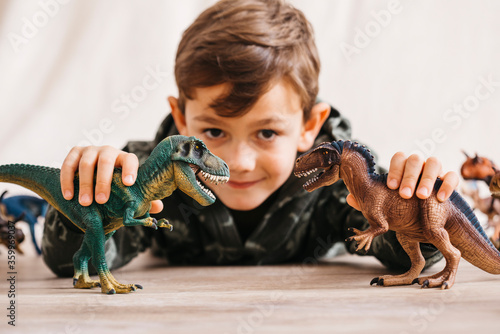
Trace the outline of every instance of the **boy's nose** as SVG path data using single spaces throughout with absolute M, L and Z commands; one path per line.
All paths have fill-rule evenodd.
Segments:
M 257 156 L 257 152 L 253 149 L 246 143 L 236 143 L 238 144 L 232 145 L 231 149 L 228 153 L 225 160 L 228 165 L 231 172 L 246 172 L 254 170 L 256 165 Z

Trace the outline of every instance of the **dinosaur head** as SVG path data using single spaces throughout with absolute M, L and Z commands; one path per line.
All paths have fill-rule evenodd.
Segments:
M 493 168 L 495 173 L 492 178 L 489 185 L 489 189 L 491 193 L 494 198 L 500 198 L 500 170 L 497 170 L 494 166 Z
M 295 176 L 300 177 L 307 176 L 319 170 L 321 172 L 303 185 L 304 189 L 310 192 L 324 186 L 330 185 L 336 182 L 340 177 L 339 172 L 340 168 L 342 147 L 338 142 L 327 143 L 329 142 L 321 144 L 300 156 L 296 161 L 294 172 Z
M 461 173 L 462 177 L 466 180 L 483 180 L 489 183 L 490 179 L 495 173 L 493 167 L 495 167 L 491 160 L 484 157 L 481 157 L 476 154 L 475 157 L 470 157 L 464 150 L 463 152 L 466 157 L 466 160 L 461 167 Z
M 202 141 L 194 137 L 176 136 L 170 137 L 172 146 L 171 160 L 173 164 L 175 181 L 178 188 L 204 206 L 212 204 L 215 200 L 214 194 L 202 184 L 198 177 L 201 176 L 207 181 L 217 184 L 227 182 L 229 178 L 229 169 L 226 163 L 221 159 L 211 153 Z

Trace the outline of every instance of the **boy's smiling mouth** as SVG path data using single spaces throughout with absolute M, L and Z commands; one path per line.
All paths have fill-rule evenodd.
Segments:
M 229 180 L 226 184 L 231 187 L 237 189 L 244 189 L 249 188 L 263 180 L 249 181 L 241 181 Z

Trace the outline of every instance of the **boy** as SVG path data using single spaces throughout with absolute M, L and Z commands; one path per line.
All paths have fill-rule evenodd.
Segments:
M 180 97 L 168 97 L 171 113 L 164 121 L 153 142 L 130 142 L 123 152 L 110 147 L 73 148 L 63 164 L 61 174 L 62 192 L 67 200 L 78 195 L 81 205 L 90 205 L 94 197 L 99 204 L 107 201 L 113 168 L 120 165 L 124 184 L 133 185 L 139 162 L 147 157 L 155 145 L 164 137 L 178 133 L 202 139 L 213 153 L 224 159 L 230 168 L 231 177 L 228 183 L 210 187 L 219 199 L 212 205 L 203 209 L 181 192 L 175 192 L 161 203 L 154 203 L 152 213 L 159 213 L 155 218 L 166 218 L 175 226 L 173 231 L 155 231 L 141 227 L 120 229 L 107 244 L 107 258 L 111 268 L 121 267 L 149 246 L 155 253 L 168 259 L 170 264 L 267 264 L 280 263 L 324 255 L 332 244 L 347 239 L 349 226 L 364 230 L 369 226 L 362 215 L 346 203 L 358 206 L 341 183 L 309 193 L 301 188 L 306 180 L 293 177 L 292 171 L 296 155 L 321 142 L 350 138 L 350 126 L 347 120 L 327 104 L 316 102 L 320 65 L 311 27 L 301 12 L 280 0 L 223 0 L 203 12 L 184 33 L 177 52 L 175 72 Z M 73 276 L 72 254 L 80 247 L 82 233 L 53 209 L 47 214 L 43 244 L 44 260 L 57 275 Z M 420 181 L 416 196 L 427 198 L 442 167 L 434 157 L 425 162 L 417 156 L 407 158 L 399 152 L 392 158 L 387 186 L 400 190 L 401 197 L 412 197 L 419 177 Z M 409 260 L 393 234 L 389 232 L 375 239 L 369 252 L 388 267 L 409 268 Z M 459 177 L 454 173 L 447 173 L 439 192 L 440 200 L 446 199 L 457 185 Z M 432 245 L 421 245 L 428 266 L 442 257 Z M 80 177 L 80 194 L 73 194 L 73 177 L 77 169 Z M 354 242 L 346 242 L 347 250 L 355 252 Z M 97 172 L 94 192 L 94 171 L 97 166 Z

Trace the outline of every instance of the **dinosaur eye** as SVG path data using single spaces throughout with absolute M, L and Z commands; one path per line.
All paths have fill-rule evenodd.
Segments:
M 199 159 L 203 155 L 203 151 L 199 144 L 195 144 L 194 149 L 193 155 L 194 157 Z

